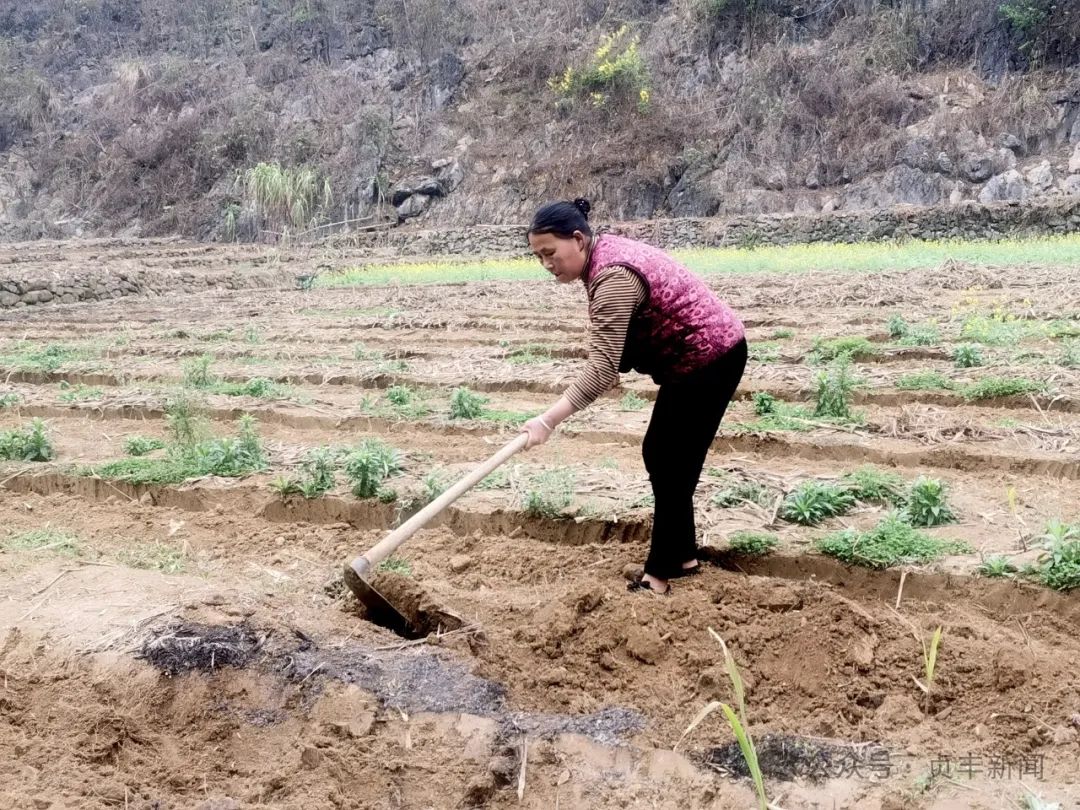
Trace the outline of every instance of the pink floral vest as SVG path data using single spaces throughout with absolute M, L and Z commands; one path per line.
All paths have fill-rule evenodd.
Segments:
M 658 384 L 679 379 L 708 365 L 744 339 L 744 327 L 734 312 L 697 277 L 662 251 L 646 244 L 614 235 L 601 235 L 594 243 L 588 266 L 582 276 L 590 302 L 595 284 L 605 268 L 618 265 L 627 267 L 644 280 L 648 297 L 632 318 L 619 372 L 634 370 L 651 375 Z

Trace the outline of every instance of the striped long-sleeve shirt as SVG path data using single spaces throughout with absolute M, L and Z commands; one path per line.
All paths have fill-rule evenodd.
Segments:
M 583 409 L 618 383 L 620 364 L 631 319 L 635 311 L 646 299 L 647 289 L 643 280 L 631 270 L 621 265 L 605 268 L 593 282 L 593 289 L 589 307 L 589 339 L 587 366 L 564 394 L 577 410 Z

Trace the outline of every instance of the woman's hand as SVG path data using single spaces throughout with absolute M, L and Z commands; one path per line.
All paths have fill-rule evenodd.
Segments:
M 554 429 L 548 424 L 542 416 L 537 416 L 527 421 L 522 428 L 522 432 L 527 433 L 529 437 L 525 450 L 531 449 L 546 442 L 553 432 Z

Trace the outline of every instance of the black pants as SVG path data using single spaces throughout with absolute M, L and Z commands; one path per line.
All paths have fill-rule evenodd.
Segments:
M 650 553 L 644 567 L 646 573 L 663 580 L 679 573 L 684 563 L 696 557 L 697 546 L 693 498 L 708 452 L 729 403 L 733 397 L 744 372 L 747 359 L 747 343 L 743 340 L 709 366 L 684 379 L 660 386 L 642 448 L 644 462 L 654 494 L 655 504 Z

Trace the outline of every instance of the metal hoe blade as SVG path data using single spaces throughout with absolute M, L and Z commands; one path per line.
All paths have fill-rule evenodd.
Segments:
M 359 601 L 365 606 L 370 620 L 406 638 L 417 638 L 421 635 L 405 615 L 398 610 L 350 564 L 344 566 L 344 580 Z

